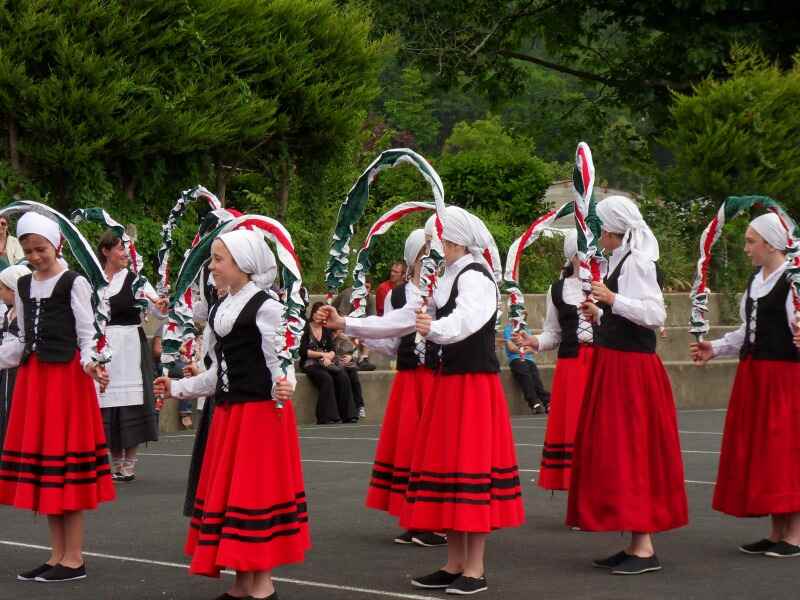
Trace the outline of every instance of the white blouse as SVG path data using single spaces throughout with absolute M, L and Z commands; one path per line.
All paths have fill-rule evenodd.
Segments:
M 721 338 L 711 342 L 713 354 L 721 357 L 737 355 L 745 341 L 746 331 L 746 322 L 749 316 L 754 320 L 755 315 L 746 315 L 746 300 L 747 294 L 743 294 L 740 303 L 739 313 L 742 323 L 739 328 L 726 334 Z M 758 271 L 749 288 L 751 297 L 756 300 L 769 294 L 785 272 L 786 263 L 782 263 L 778 268 L 765 278 L 763 274 L 763 268 Z M 794 307 L 791 289 L 787 295 L 785 305 L 787 320 L 787 326 L 792 334 L 794 334 L 792 325 L 795 321 Z M 756 338 L 756 329 L 753 325 L 750 332 L 751 344 Z
M 494 314 L 497 308 L 497 289 L 495 284 L 483 274 L 476 271 L 469 271 L 460 277 L 458 285 L 458 295 L 455 308 L 450 315 L 433 321 L 427 339 L 437 344 L 450 344 L 458 342 L 477 332 Z M 415 331 L 417 310 L 421 305 L 421 297 L 417 296 L 400 309 L 385 313 L 383 317 L 345 318 L 345 333 L 349 336 L 366 339 L 401 337 Z M 433 305 L 440 307 L 447 303 L 456 277 L 465 267 L 475 261 L 471 254 L 467 254 L 445 268 L 445 272 L 439 281 L 433 296 Z M 433 311 L 429 303 L 429 314 Z
M 656 266 L 653 261 L 631 254 L 623 265 L 618 280 L 618 291 L 615 295 L 613 307 L 613 313 L 629 320 L 638 325 L 651 329 L 658 329 L 663 326 L 666 320 L 666 310 L 662 292 L 658 284 Z M 613 273 L 619 263 L 629 251 L 626 247 L 620 247 L 613 251 L 609 258 L 608 273 Z
M 546 301 L 546 316 L 544 321 L 542 333 L 537 336 L 539 344 L 538 352 L 552 350 L 560 345 L 562 338 L 562 332 L 558 317 L 558 311 L 552 299 L 552 286 L 548 289 Z M 562 295 L 563 301 L 567 304 L 579 307 L 585 300 L 585 295 L 582 289 L 581 281 L 574 276 L 564 280 Z M 578 310 L 578 322 L 577 331 L 579 343 L 593 343 L 593 333 L 592 326 L 580 310 Z
M 261 335 L 261 349 L 264 363 L 255 359 L 253 368 L 259 368 L 265 363 L 270 372 L 274 387 L 278 380 L 284 376 L 276 349 L 278 330 L 281 324 L 283 305 L 279 302 L 265 301 L 258 310 L 256 317 L 256 325 Z M 216 343 L 216 335 L 209 324 L 204 331 L 203 341 L 212 362 L 208 370 L 195 376 L 171 381 L 171 395 L 179 399 L 188 399 L 215 394 L 217 383 L 217 357 L 213 349 Z M 235 323 L 245 306 L 260 289 L 253 283 L 249 282 L 235 293 L 230 293 L 221 300 L 214 315 L 214 327 L 219 335 L 223 337 L 231 332 Z M 287 371 L 287 381 L 294 387 L 296 380 L 293 365 Z
M 74 281 L 71 291 L 70 304 L 74 316 L 81 363 L 83 367 L 92 362 L 92 352 L 94 348 L 95 317 L 92 305 L 92 289 L 87 279 L 79 275 Z M 19 366 L 24 350 L 25 342 L 24 306 L 20 294 L 16 294 L 15 304 L 20 337 L 16 339 L 11 338 L 0 347 L 0 368 L 5 369 Z M 30 293 L 33 299 L 44 299 L 50 297 L 57 283 L 65 270 L 46 280 L 37 280 L 34 274 L 32 278 Z M 38 318 L 33 327 L 38 326 Z

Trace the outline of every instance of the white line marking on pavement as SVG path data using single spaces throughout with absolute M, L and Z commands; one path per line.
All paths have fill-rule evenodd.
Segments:
M 273 581 L 302 586 L 352 592 L 377 596 L 415 600 L 432 600 L 434 596 L 428 596 L 395 592 L 369 588 L 364 588 L 320 582 L 289 578 L 273 577 Z M 161 561 L 139 558 L 84 551 L 83 555 L 104 559 L 182 569 L 188 569 L 189 565 L 180 563 Z M 0 544 L 13 547 L 37 550 L 49 551 L 50 547 L 7 540 L 0 540 Z M 222 571 L 227 574 L 234 574 L 229 571 Z

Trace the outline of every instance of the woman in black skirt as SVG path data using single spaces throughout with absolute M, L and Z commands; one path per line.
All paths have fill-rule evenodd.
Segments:
M 343 368 L 335 364 L 335 341 L 333 332 L 324 328 L 325 312 L 318 310 L 325 305 L 321 302 L 317 302 L 312 307 L 300 345 L 300 366 L 319 391 L 316 413 L 318 424 L 325 424 L 343 422 L 354 422 L 358 420 L 349 377 Z
M 102 301 L 108 304 L 110 319 L 105 332 L 114 353 L 108 368 L 112 383 L 98 395 L 108 444 L 112 454 L 112 477 L 117 481 L 132 481 L 135 477 L 136 454 L 139 444 L 158 440 L 158 424 L 152 387 L 154 377 L 151 350 L 141 326 L 142 314 L 147 308 L 163 315 L 167 306 L 167 299 L 158 299 L 155 291 L 149 284 L 134 290 L 135 274 L 128 268 L 130 260 L 122 239 L 109 229 L 101 237 L 97 254 L 110 284 L 102 289 Z

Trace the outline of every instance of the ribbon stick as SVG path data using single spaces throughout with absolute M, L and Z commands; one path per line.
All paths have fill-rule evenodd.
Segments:
M 595 170 L 590 147 L 584 142 L 580 142 L 576 150 L 576 159 L 573 177 L 574 210 L 577 233 L 578 258 L 580 262 L 580 266 L 578 274 L 583 292 L 588 300 L 591 293 L 591 282 L 600 280 L 600 258 L 597 249 L 597 239 L 599 235 L 599 221 L 594 213 L 589 211 L 592 209 L 592 198 L 595 179 Z
M 508 250 L 503 281 L 503 290 L 508 296 L 507 302 L 513 331 L 517 332 L 526 327 L 524 296 L 519 286 L 519 267 L 523 251 L 532 244 L 546 231 L 552 228 L 553 223 L 560 218 L 570 215 L 574 213 L 574 202 L 568 202 L 557 209 L 549 211 L 532 222 L 523 234 L 512 243 Z
M 357 255 L 355 267 L 353 273 L 353 290 L 351 296 L 352 310 L 349 317 L 363 317 L 366 312 L 366 299 L 367 295 L 366 284 L 366 274 L 371 266 L 370 253 L 372 241 L 377 237 L 387 232 L 391 227 L 405 216 L 423 211 L 435 211 L 435 205 L 430 203 L 412 201 L 399 204 L 379 217 L 370 229 Z
M 351 188 L 339 209 L 336 225 L 331 242 L 326 270 L 326 301 L 330 304 L 338 291 L 347 275 L 350 247 L 355 225 L 363 215 L 369 196 L 369 187 L 380 171 L 406 163 L 413 165 L 432 187 L 435 209 L 440 217 L 444 209 L 444 191 L 440 177 L 424 157 L 409 149 L 401 148 L 387 150 L 381 153 L 366 169 Z M 431 274 L 427 274 L 426 283 L 436 280 Z M 430 294 L 427 290 L 422 294 Z
M 222 209 L 221 203 L 217 197 L 204 187 L 199 185 L 183 191 L 175 204 L 162 228 L 162 244 L 157 253 L 159 278 L 157 288 L 157 292 L 162 296 L 169 296 L 169 259 L 173 244 L 172 235 L 191 202 L 203 198 L 212 210 Z
M 710 328 L 707 316 L 711 291 L 708 285 L 708 280 L 713 248 L 719 239 L 726 224 L 742 213 L 756 207 L 762 207 L 777 215 L 787 234 L 786 255 L 787 264 L 785 275 L 790 285 L 796 317 L 800 319 L 800 247 L 798 243 L 798 231 L 795 223 L 780 203 L 766 196 L 731 196 L 724 201 L 711 221 L 704 230 L 701 236 L 695 279 L 690 294 L 691 308 L 689 333 L 695 336 L 698 342 L 702 341 Z
M 31 211 L 44 215 L 57 223 L 62 237 L 67 243 L 71 251 L 93 288 L 92 303 L 95 314 L 94 332 L 94 348 L 92 352 L 92 360 L 102 366 L 111 360 L 112 353 L 104 334 L 105 327 L 110 318 L 107 308 L 101 300 L 100 295 L 100 289 L 109 283 L 101 265 L 94 252 L 91 245 L 76 226 L 66 217 L 57 211 L 41 203 L 24 200 L 19 200 L 12 203 L 0 210 L 0 216 L 11 216 Z

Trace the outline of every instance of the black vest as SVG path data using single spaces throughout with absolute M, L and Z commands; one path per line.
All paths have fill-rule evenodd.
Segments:
M 416 331 L 402 337 L 397 352 L 397 358 L 396 367 L 398 371 L 409 370 L 414 370 L 420 363 L 415 353 L 416 343 Z M 404 283 L 393 288 L 390 297 L 390 302 L 393 309 L 397 310 L 405 306 L 407 301 L 405 289 L 406 284 Z M 435 369 L 437 367 L 439 347 L 434 343 L 426 341 L 425 346 L 425 366 L 431 369 Z
M 496 352 L 495 331 L 495 324 L 497 313 L 496 309 L 492 316 L 479 330 L 462 341 L 441 346 L 441 373 L 446 374 L 487 373 L 499 373 L 499 363 Z M 461 276 L 467 271 L 478 271 L 493 282 L 493 277 L 484 266 L 478 263 L 470 263 L 456 276 L 453 282 L 450 297 L 445 305 L 437 309 L 436 318 L 440 319 L 451 314 L 455 308 L 458 295 L 458 283 Z M 496 298 L 486 299 L 496 304 Z
M 745 340 L 740 350 L 740 358 L 750 357 L 757 360 L 767 360 L 800 362 L 800 353 L 794 345 L 792 333 L 789 329 L 786 318 L 785 304 L 787 296 L 790 292 L 790 287 L 786 276 L 782 275 L 768 294 L 755 300 L 750 296 L 750 288 L 756 274 L 753 274 L 749 279 L 745 304 Z M 756 319 L 755 341 L 750 343 L 751 325 L 751 315 L 755 303 Z
M 558 315 L 558 319 L 561 330 L 561 340 L 558 350 L 558 358 L 573 358 L 578 356 L 580 343 L 577 330 L 579 322 L 579 318 L 578 307 L 568 303 L 563 300 L 563 295 L 564 279 L 560 279 L 551 285 L 551 298 Z
M 24 310 L 25 346 L 21 362 L 25 363 L 34 350 L 42 362 L 65 363 L 71 361 L 78 348 L 78 342 L 74 315 L 71 308 L 71 292 L 73 284 L 79 274 L 72 271 L 66 271 L 59 278 L 50 297 L 39 300 L 32 299 L 30 294 L 32 274 L 21 277 L 18 282 L 18 292 L 22 301 Z M 38 328 L 33 329 L 38 312 Z
M 217 385 L 215 393 L 215 404 L 228 404 L 271 400 L 272 381 L 270 372 L 263 358 L 262 345 L 262 337 L 256 323 L 256 316 L 261 306 L 270 299 L 267 293 L 260 290 L 247 302 L 238 316 L 231 331 L 224 337 L 218 336 L 214 325 L 214 321 L 219 304 L 215 304 L 209 315 L 208 323 L 216 337 L 216 343 L 213 349 L 217 363 Z
M 656 336 L 655 331 L 637 324 L 625 318 L 613 313 L 613 307 L 604 303 L 597 303 L 604 312 L 600 324 L 595 330 L 595 342 L 597 346 L 628 352 L 649 353 L 655 353 L 656 347 Z M 629 251 L 618 264 L 614 270 L 604 281 L 609 290 L 618 293 L 618 282 L 622 267 L 631 254 Z
M 128 271 L 120 291 L 109 299 L 110 313 L 110 318 L 109 325 L 121 325 L 125 326 L 136 325 L 140 325 L 141 320 L 140 315 L 140 311 L 136 304 L 132 285 L 135 278 L 133 271 Z

